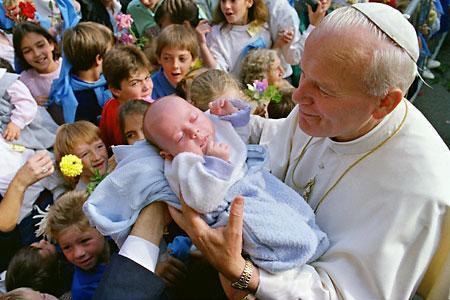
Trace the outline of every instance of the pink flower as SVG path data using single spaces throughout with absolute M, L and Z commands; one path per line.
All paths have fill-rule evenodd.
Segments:
M 256 79 L 253 83 L 253 85 L 256 91 L 260 93 L 264 92 L 267 88 L 268 87 L 268 83 L 267 79 L 265 79 L 261 81 L 257 80 Z
M 127 29 L 127 30 L 131 28 L 131 24 L 133 23 L 133 20 L 131 16 L 132 15 L 119 13 L 115 18 L 118 27 L 118 31 L 122 31 L 123 29 Z
M 122 33 L 120 36 L 119 40 L 121 43 L 126 45 L 127 44 L 133 44 L 135 40 L 132 34 L 126 33 Z

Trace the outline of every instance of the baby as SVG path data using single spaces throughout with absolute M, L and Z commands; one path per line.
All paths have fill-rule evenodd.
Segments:
M 160 155 L 165 158 L 164 172 L 170 186 L 177 196 L 184 199 L 187 205 L 204 215 L 205 220 L 212 226 L 224 226 L 228 219 L 230 202 L 239 194 L 246 198 L 243 236 L 244 242 L 243 248 L 257 266 L 271 272 L 276 272 L 286 270 L 318 258 L 328 248 L 328 239 L 315 223 L 315 217 L 309 205 L 293 190 L 263 168 L 266 154 L 264 148 L 256 145 L 247 145 L 242 141 L 247 139 L 248 125 L 250 114 L 250 107 L 243 102 L 236 100 L 216 100 L 210 104 L 210 114 L 206 114 L 183 99 L 175 96 L 167 96 L 150 105 L 144 120 L 144 134 L 148 140 L 161 148 Z
M 26 85 L 19 80 L 17 74 L 6 72 L 6 69 L 0 68 L 0 134 L 6 142 L 20 145 L 30 149 L 40 150 L 49 148 L 53 146 L 57 126 L 46 112 L 38 110 L 37 104 Z

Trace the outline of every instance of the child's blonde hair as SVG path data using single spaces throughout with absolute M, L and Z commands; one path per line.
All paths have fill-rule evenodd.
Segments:
M 222 95 L 231 91 L 235 91 L 242 94 L 242 100 L 248 100 L 243 93 L 239 84 L 230 74 L 222 70 L 213 69 L 215 70 L 209 70 L 201 74 L 194 79 L 191 84 L 190 91 L 190 100 L 194 106 L 198 107 L 200 110 L 205 111 L 209 109 L 208 104 L 212 101 L 218 98 Z
M 189 71 L 177 85 L 176 88 L 176 95 L 190 102 L 191 102 L 191 88 L 193 80 L 210 69 L 203 67 L 199 67 L 201 68 L 194 68 Z
M 267 78 L 268 73 L 272 70 L 276 59 L 278 55 L 276 51 L 271 49 L 257 49 L 249 51 L 242 63 L 240 74 L 240 80 L 243 85 L 252 84 L 256 80 L 260 81 Z
M 76 146 L 84 143 L 86 144 L 90 144 L 100 139 L 101 141 L 101 136 L 100 129 L 95 125 L 90 122 L 86 121 L 76 121 L 78 122 L 64 124 L 59 127 L 56 134 L 54 146 L 54 150 L 56 167 L 59 171 L 59 164 L 62 157 L 69 154 L 73 154 L 74 150 Z M 74 187 L 79 178 L 74 178 L 72 182 L 69 182 L 70 185 Z
M 157 38 L 156 43 L 156 54 L 159 59 L 164 48 L 174 48 L 179 49 L 186 50 L 190 52 L 194 61 L 199 55 L 198 42 L 196 36 L 193 30 L 183 25 L 173 24 L 164 28 L 161 32 Z
M 268 21 L 269 17 L 269 12 L 264 0 L 253 0 L 253 4 L 248 10 L 248 23 L 255 21 L 257 25 L 261 25 Z M 227 23 L 225 16 L 222 12 L 220 2 L 219 2 L 215 9 L 213 18 L 212 23 L 214 24 Z
M 0 300 L 28 300 L 30 299 L 28 295 L 27 294 L 28 291 L 32 291 L 34 290 L 28 287 L 21 287 L 13 290 L 6 292 L 8 293 L 2 294 L 0 296 Z
M 66 57 L 71 64 L 73 72 L 85 71 L 90 69 L 96 61 L 97 55 L 103 59 L 108 49 L 114 45 L 114 36 L 112 32 L 107 26 L 93 22 L 82 22 L 73 27 L 68 29 L 64 32 L 63 43 L 63 50 Z
M 85 231 L 90 228 L 89 220 L 83 212 L 82 208 L 89 195 L 85 192 L 79 191 L 70 191 L 61 196 L 50 208 L 47 216 L 46 217 L 45 234 L 51 238 L 57 241 L 61 232 L 73 225 L 81 231 Z

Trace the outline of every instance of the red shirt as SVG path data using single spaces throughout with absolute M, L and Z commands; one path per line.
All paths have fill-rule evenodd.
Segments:
M 113 98 L 108 100 L 104 106 L 102 112 L 99 126 L 101 132 L 102 138 L 104 142 L 108 148 L 113 145 L 119 145 L 126 144 L 123 137 L 122 133 L 120 129 L 119 116 L 119 111 L 120 103 L 117 99 Z

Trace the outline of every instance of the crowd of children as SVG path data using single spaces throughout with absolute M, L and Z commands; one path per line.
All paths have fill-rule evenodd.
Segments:
M 330 0 L 319 1 L 317 10 L 309 9 L 309 24 L 301 24 L 298 11 L 286 0 L 228 0 L 216 1 L 172 0 L 5 0 L 0 2 L 0 156 L 0 216 L 10 215 L 0 223 L 0 299 L 34 299 L 36 293 L 46 293 L 45 298 L 59 297 L 63 299 L 91 299 L 112 253 L 117 251 L 123 237 L 103 236 L 102 226 L 92 227 L 96 222 L 84 206 L 102 180 L 115 175 L 114 168 L 126 158 L 123 152 L 136 153 L 149 137 L 148 108 L 163 97 L 175 94 L 196 107 L 196 111 L 206 111 L 215 103 L 244 103 L 250 113 L 264 117 L 285 118 L 294 106 L 291 96 L 298 81 L 295 76 L 295 67 L 299 64 L 305 39 L 323 17 L 330 6 Z M 176 289 L 191 270 L 183 257 L 172 255 L 177 251 L 163 245 L 156 272 L 179 295 L 183 294 Z M 126 43 L 117 37 L 125 27 L 129 28 L 130 38 Z M 24 1 L 30 5 L 32 13 L 18 9 Z M 165 130 L 164 115 L 158 115 L 160 129 Z M 316 249 L 317 241 L 306 261 L 324 248 Z M 174 124 L 181 120 L 174 115 L 179 110 L 173 106 Z M 225 163 L 229 158 L 214 154 Z M 110 201 L 116 201 L 114 193 L 110 192 Z M 172 113 L 169 106 L 163 114 Z M 131 211 L 135 217 L 139 211 Z

